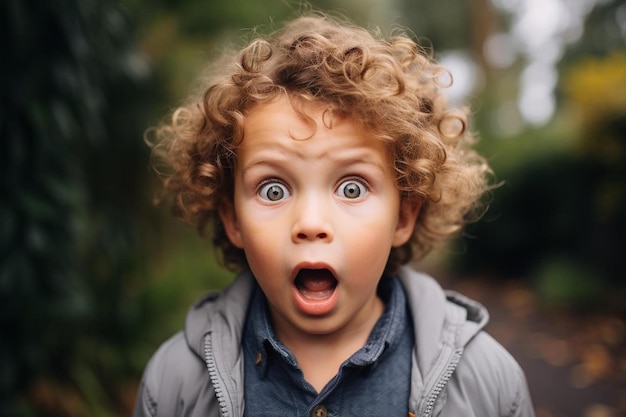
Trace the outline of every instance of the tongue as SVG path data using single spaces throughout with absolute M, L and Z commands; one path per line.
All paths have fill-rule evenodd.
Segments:
M 304 297 L 312 299 L 323 299 L 332 295 L 336 285 L 336 280 L 332 274 L 327 270 L 320 270 L 304 269 L 298 274 L 297 283 L 298 289 Z

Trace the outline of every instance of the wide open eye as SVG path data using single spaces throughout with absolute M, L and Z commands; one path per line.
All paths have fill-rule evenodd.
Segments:
M 357 199 L 362 197 L 368 192 L 366 185 L 361 181 L 354 179 L 350 179 L 341 183 L 338 188 L 336 193 L 340 196 L 344 198 L 351 199 Z
M 273 181 L 265 183 L 259 190 L 258 194 L 262 199 L 267 201 L 276 202 L 281 200 L 290 196 L 290 193 L 286 186 L 279 182 Z

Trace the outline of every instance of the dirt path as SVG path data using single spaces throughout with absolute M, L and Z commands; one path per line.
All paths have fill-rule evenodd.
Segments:
M 552 311 L 540 307 L 533 293 L 519 283 L 493 283 L 485 280 L 473 279 L 451 280 L 442 283 L 445 287 L 457 290 L 483 303 L 489 310 L 491 318 L 487 331 L 507 348 L 525 370 L 538 417 L 617 417 L 626 416 L 626 325 L 624 318 L 605 314 L 576 314 Z

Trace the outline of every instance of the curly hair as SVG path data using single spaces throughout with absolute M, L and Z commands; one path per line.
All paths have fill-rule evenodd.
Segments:
M 297 18 L 267 37 L 255 39 L 237 53 L 227 53 L 211 70 L 212 76 L 204 80 L 199 95 L 190 97 L 186 103 L 174 111 L 170 119 L 154 129 L 153 156 L 164 181 L 164 192 L 172 197 L 173 211 L 183 220 L 196 226 L 201 235 L 210 230 L 215 248 L 221 252 L 222 263 L 233 271 L 247 265 L 244 252 L 230 243 L 218 214 L 219 206 L 233 199 L 233 177 L 238 145 L 242 141 L 246 111 L 256 104 L 267 102 L 279 96 L 289 97 L 294 102 L 313 101 L 362 123 L 374 137 L 386 142 L 393 157 L 396 181 L 401 197 L 422 205 L 412 237 L 404 246 L 392 249 L 386 270 L 393 271 L 400 265 L 422 257 L 445 240 L 459 233 L 467 222 L 475 219 L 482 205 L 481 198 L 489 188 L 490 169 L 484 158 L 471 148 L 474 136 L 467 130 L 467 110 L 448 110 L 440 81 L 447 71 L 435 62 L 431 54 L 403 32 L 396 31 L 388 37 L 324 15 L 308 15 Z

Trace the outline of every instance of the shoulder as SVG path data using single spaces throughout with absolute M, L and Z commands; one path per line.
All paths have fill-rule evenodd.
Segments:
M 230 371 L 229 377 L 238 377 L 239 373 L 234 371 L 242 366 L 239 362 L 241 335 L 254 282 L 249 273 L 243 273 L 223 291 L 209 294 L 192 306 L 186 318 L 184 332 L 179 332 L 163 343 L 154 354 L 146 366 L 138 394 L 134 417 L 177 416 L 208 416 L 217 415 L 218 409 L 217 400 L 205 358 L 205 336 L 212 333 L 219 342 L 219 347 L 214 349 L 214 356 L 218 354 L 220 363 Z
M 190 349 L 182 332 L 179 332 L 163 343 L 158 349 L 149 361 L 145 373 L 148 381 L 153 387 L 160 383 L 178 383 L 177 379 L 182 377 L 196 374 L 205 370 L 204 361 Z
M 146 368 L 141 382 L 135 407 L 134 417 L 191 415 L 190 410 L 197 408 L 201 398 L 209 402 L 214 396 L 211 391 L 209 396 L 203 391 L 212 390 L 207 371 L 204 361 L 189 349 L 183 333 L 179 332 L 163 343 L 151 358 Z
M 463 356 L 459 363 L 454 376 L 450 381 L 448 387 L 448 400 L 446 405 L 450 408 L 458 407 L 466 411 L 460 415 L 491 416 L 534 416 L 525 376 L 520 366 L 507 350 L 489 335 L 482 330 L 466 345 Z M 473 410 L 473 414 L 468 414 L 468 407 Z M 457 415 L 452 411 L 449 415 Z

